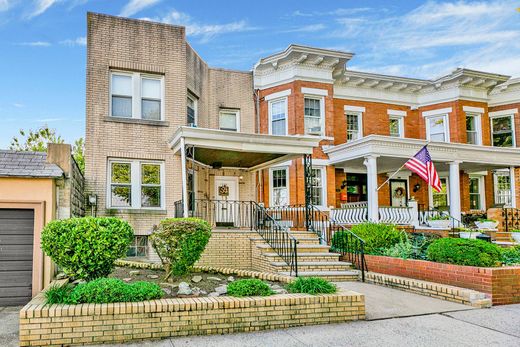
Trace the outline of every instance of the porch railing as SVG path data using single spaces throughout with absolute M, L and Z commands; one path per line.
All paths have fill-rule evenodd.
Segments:
M 461 221 L 450 215 L 448 211 L 436 210 L 419 210 L 418 214 L 419 221 L 419 225 L 428 226 L 429 222 L 432 218 L 437 219 L 441 217 L 445 220 L 449 221 L 449 228 L 464 228 L 465 226 Z
M 520 209 L 514 208 L 503 208 L 502 212 L 503 222 L 504 231 L 507 232 L 520 229 Z
M 357 202 L 355 203 L 341 204 L 342 208 L 331 209 L 330 213 L 330 217 L 335 223 L 346 225 L 350 225 L 363 223 L 368 221 L 368 207 L 366 202 Z M 379 221 L 385 223 L 389 223 L 401 225 L 408 225 L 413 224 L 414 218 L 413 208 L 409 207 L 401 207 L 381 206 L 379 209 Z
M 414 217 L 413 209 L 410 207 L 394 207 L 386 206 L 379 208 L 379 221 L 383 223 L 388 223 L 400 225 L 410 225 L 413 223 Z

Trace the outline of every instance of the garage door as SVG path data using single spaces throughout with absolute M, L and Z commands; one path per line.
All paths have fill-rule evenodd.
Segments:
M 31 299 L 32 279 L 33 243 L 34 223 L 34 211 L 23 209 L 0 209 L 0 306 L 17 305 L 24 305 Z

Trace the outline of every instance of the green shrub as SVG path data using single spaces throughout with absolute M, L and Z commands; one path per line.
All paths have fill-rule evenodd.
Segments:
M 286 286 L 287 290 L 291 293 L 303 293 L 315 295 L 320 294 L 328 294 L 335 293 L 337 290 L 336 286 L 330 282 L 324 279 L 316 277 L 298 277 L 294 282 L 290 283 Z
M 407 236 L 410 241 L 413 250 L 412 257 L 414 259 L 419 259 L 423 260 L 427 259 L 427 249 L 431 243 L 440 238 L 440 236 L 436 234 L 428 233 L 408 233 Z
M 365 241 L 365 245 L 364 250 L 366 254 L 370 254 L 379 255 L 383 254 L 384 250 L 398 243 L 406 238 L 405 233 L 399 230 L 393 225 L 378 223 L 368 222 L 353 226 L 351 230 L 352 232 Z
M 195 218 L 171 218 L 161 221 L 159 225 L 150 236 L 150 239 L 165 268 L 167 279 L 171 276 L 181 276 L 189 272 L 194 263 L 199 259 L 207 244 L 211 236 L 211 227 L 206 221 Z
M 237 297 L 254 296 L 268 296 L 274 294 L 273 290 L 269 286 L 268 284 L 258 279 L 240 279 L 232 282 L 228 284 L 227 289 L 227 294 L 231 296 Z
M 427 256 L 428 260 L 437 262 L 461 265 L 486 267 L 497 266 L 497 265 L 501 259 L 501 252 L 499 247 L 494 244 L 480 240 L 453 238 L 442 238 L 433 242 L 427 249 Z
M 414 258 L 414 248 L 411 242 L 407 239 L 406 240 L 402 240 L 398 243 L 386 249 L 383 253 L 383 255 L 391 257 L 393 257 L 405 259 Z
M 50 221 L 45 227 L 41 236 L 41 246 L 44 252 L 70 277 L 89 280 L 105 276 L 112 272 L 115 260 L 125 256 L 129 245 L 133 239 L 134 235 L 132 228 L 126 221 L 117 218 L 107 217 L 98 218 L 90 217 Z
M 95 280 L 77 285 L 76 287 L 67 286 L 60 288 L 52 288 L 46 292 L 47 303 L 51 304 L 55 303 L 64 304 L 99 303 L 132 302 L 159 299 L 163 296 L 163 292 L 159 285 L 149 282 L 142 282 L 127 283 L 115 278 L 100 278 Z
M 520 264 L 520 246 L 514 246 L 516 247 L 503 248 L 502 251 L 502 263 L 505 265 L 515 265 Z

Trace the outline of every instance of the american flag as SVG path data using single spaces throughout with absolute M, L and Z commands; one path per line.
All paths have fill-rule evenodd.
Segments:
M 431 159 L 431 157 L 427 149 L 427 146 L 424 146 L 419 152 L 405 163 L 404 166 L 419 176 L 430 185 L 439 193 L 442 189 L 441 183 L 437 172 Z

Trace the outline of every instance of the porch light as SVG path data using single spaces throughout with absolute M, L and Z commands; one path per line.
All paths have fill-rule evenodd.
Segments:
M 418 184 L 415 184 L 413 188 L 413 192 L 417 192 L 420 188 L 421 187 L 420 184 L 416 183 Z
M 241 174 L 239 177 L 239 180 L 243 180 L 244 178 L 243 174 L 242 176 Z

